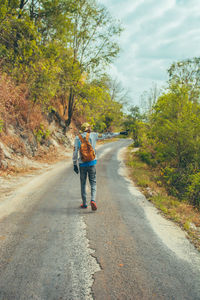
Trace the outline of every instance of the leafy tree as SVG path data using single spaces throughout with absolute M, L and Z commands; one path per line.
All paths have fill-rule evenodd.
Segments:
M 154 139 L 158 140 L 158 144 L 165 145 L 165 154 L 169 159 L 174 161 L 175 165 L 178 167 L 185 167 L 186 161 L 192 159 L 195 149 L 195 144 L 193 149 L 191 148 L 192 142 L 196 140 L 198 135 L 198 125 L 199 119 L 198 115 L 200 107 L 196 104 L 190 103 L 188 95 L 188 88 L 174 88 L 173 92 L 170 92 L 160 97 L 157 103 L 154 108 L 154 111 L 151 117 L 151 123 L 152 129 L 151 134 Z
M 171 65 L 168 71 L 169 77 L 169 81 L 170 85 L 175 85 L 185 86 L 188 88 L 189 96 L 189 100 L 192 101 L 199 101 L 200 99 L 200 57 L 196 57 L 194 58 L 176 62 Z
M 38 31 L 42 37 L 42 43 L 45 44 L 52 41 L 60 41 L 63 45 L 67 43 L 70 39 L 72 26 L 71 23 L 70 15 L 69 15 L 72 10 L 72 5 L 73 1 L 71 0 L 29 0 L 28 11 L 30 17 L 34 22 L 38 29 Z
M 156 83 L 153 83 L 151 88 L 147 91 L 144 91 L 141 96 L 140 98 L 141 106 L 143 110 L 145 115 L 148 117 L 150 115 L 151 115 L 153 107 L 156 103 L 158 99 L 161 94 L 161 89 L 159 89 Z
M 91 123 L 96 131 L 100 132 L 113 130 L 113 128 L 117 129 L 121 127 L 122 119 L 123 115 L 122 110 L 122 105 L 119 103 L 111 99 L 109 90 L 108 86 L 105 82 L 105 77 L 103 77 L 101 83 L 101 80 L 95 80 L 91 82 L 86 81 L 79 96 L 79 104 L 76 109 L 80 117 L 85 118 Z
M 62 112 L 64 119 L 67 119 L 65 126 L 70 124 L 75 109 L 80 112 L 78 106 L 79 102 L 81 108 L 83 104 L 91 110 L 87 113 L 92 117 L 91 111 L 95 113 L 96 109 L 101 107 L 101 115 L 98 110 L 99 121 L 105 129 L 115 125 L 116 118 L 113 114 L 121 116 L 121 104 L 116 102 L 117 94 L 112 91 L 108 86 L 108 80 L 105 85 L 101 79 L 98 87 L 93 84 L 90 86 L 89 82 L 94 82 L 95 75 L 100 74 L 102 69 L 115 58 L 119 50 L 116 40 L 121 31 L 120 25 L 115 23 L 106 9 L 98 5 L 95 0 L 83 0 L 79 1 L 65 0 L 1 0 L 0 17 L 0 54 L 1 66 L 5 72 L 12 76 L 16 84 L 26 83 L 29 90 L 28 95 L 33 104 L 40 103 L 43 110 L 51 104 L 58 102 L 62 107 Z M 96 96 L 91 98 L 92 93 Z M 87 93 L 89 98 L 85 97 Z
M 200 150 L 200 58 L 194 58 L 173 63 L 168 71 L 169 75 L 168 88 L 159 96 L 156 86 L 148 93 L 143 94 L 143 104 L 145 103 L 147 113 L 145 123 L 143 123 L 143 131 L 139 133 L 140 144 L 141 148 L 138 154 L 142 160 L 154 167 L 156 167 L 160 170 L 161 178 L 172 194 L 182 199 L 186 198 L 195 206 L 200 206 L 199 186 Z M 128 115 L 128 122 L 131 122 L 132 116 Z M 138 110 L 137 108 L 132 111 L 137 114 Z M 132 122 L 132 126 L 136 124 L 136 122 Z
M 115 23 L 106 9 L 101 7 L 93 0 L 75 0 L 73 7 L 73 11 L 71 14 L 71 21 L 73 25 L 73 29 L 71 33 L 71 39 L 67 46 L 73 50 L 73 58 L 71 68 L 72 75 L 74 73 L 74 69 L 76 70 L 78 63 L 81 74 L 87 73 L 88 74 L 97 72 L 101 66 L 111 63 L 118 53 L 119 48 L 115 38 L 121 33 L 121 27 Z M 76 77 L 76 71 L 75 73 L 69 90 L 68 103 L 68 118 L 65 125 L 68 126 L 71 122 L 75 106 L 75 102 L 79 81 Z
M 140 109 L 138 106 L 132 106 L 131 108 L 130 106 L 129 112 L 125 117 L 123 124 L 126 130 L 129 130 L 129 135 L 130 133 L 133 138 L 135 147 L 136 146 L 137 147 L 141 145 L 142 130 L 144 126 L 145 126 L 143 122 L 144 118 L 145 117 L 141 114 Z
M 191 201 L 191 203 L 195 206 L 200 208 L 200 172 L 193 174 L 189 176 L 189 184 L 187 188 L 187 195 Z
M 112 79 L 113 78 L 108 78 L 108 80 L 107 80 L 110 93 L 111 99 L 123 104 L 127 105 L 129 98 L 128 90 L 127 90 L 123 87 L 121 82 L 116 78 Z
M 67 5 L 68 1 L 55 0 L 51 1 L 36 0 L 28 1 L 5 1 L 4 9 L 1 16 L 2 20 L 0 30 L 0 56 L 2 59 L 2 64 L 3 70 L 14 78 L 16 83 L 26 82 L 29 88 L 29 99 L 34 102 L 47 103 L 55 96 L 59 88 L 59 74 L 62 73 L 62 61 L 63 53 L 68 54 L 68 49 L 62 45 L 64 40 L 67 44 L 68 37 L 67 33 L 69 30 L 68 26 L 70 22 L 67 16 L 69 12 L 69 7 L 67 10 Z
M 154 160 L 162 166 L 164 167 L 163 174 L 166 182 L 174 191 L 184 195 L 188 184 L 188 176 L 195 171 L 199 167 L 200 155 L 200 105 L 197 103 L 192 103 L 189 99 L 189 92 L 187 87 L 174 86 L 172 91 L 161 96 L 154 107 L 154 110 L 151 116 L 151 128 L 149 132 L 149 138 L 154 149 Z

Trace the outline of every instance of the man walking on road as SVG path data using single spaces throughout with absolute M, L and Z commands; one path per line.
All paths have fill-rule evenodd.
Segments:
M 126 131 L 118 133 L 100 134 L 95 132 L 91 132 L 91 126 L 87 123 L 83 123 L 81 127 L 82 133 L 76 136 L 74 144 L 73 161 L 74 171 L 78 174 L 80 169 L 80 175 L 81 193 L 82 201 L 81 208 L 87 208 L 86 189 L 86 181 L 88 176 L 91 189 L 91 200 L 90 204 L 93 211 L 97 210 L 96 200 L 96 170 L 97 158 L 95 149 L 97 140 L 104 139 L 120 135 L 127 135 Z M 78 169 L 77 160 L 79 164 L 79 168 Z

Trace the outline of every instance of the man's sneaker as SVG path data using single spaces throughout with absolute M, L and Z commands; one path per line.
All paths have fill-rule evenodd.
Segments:
M 93 211 L 97 210 L 97 206 L 95 201 L 91 201 L 91 207 Z
M 81 203 L 80 208 L 87 208 L 89 206 L 82 204 Z

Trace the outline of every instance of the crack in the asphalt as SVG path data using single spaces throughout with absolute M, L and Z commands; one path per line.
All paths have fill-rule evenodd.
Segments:
M 83 234 L 86 240 L 88 253 L 90 256 L 91 263 L 90 267 L 91 275 L 90 273 L 91 279 L 88 288 L 88 298 L 85 299 L 88 300 L 92 300 L 94 299 L 94 295 L 92 289 L 92 287 L 94 283 L 94 277 L 95 273 L 101 271 L 102 269 L 97 257 L 95 255 L 95 250 L 90 247 L 90 242 L 88 238 L 87 237 L 87 226 L 85 222 L 84 217 L 82 217 L 81 220 L 83 224 Z

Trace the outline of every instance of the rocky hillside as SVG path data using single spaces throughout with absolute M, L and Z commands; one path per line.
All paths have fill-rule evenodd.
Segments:
M 45 133 L 42 127 L 35 134 L 29 130 L 27 130 L 21 127 L 16 127 L 9 125 L 6 131 L 1 133 L 0 138 L 0 174 L 9 173 L 16 173 L 26 171 L 33 169 L 38 168 L 40 162 L 48 162 L 50 163 L 55 161 L 61 159 L 67 155 L 72 151 L 72 147 L 74 135 L 74 130 L 72 126 L 65 134 L 56 121 L 51 121 L 48 127 L 48 131 Z
M 7 75 L 0 73 L 0 175 L 4 174 L 21 172 L 29 169 L 38 168 L 38 162 L 52 162 L 66 155 L 66 152 L 71 151 L 74 134 L 76 127 L 72 122 L 70 126 L 67 127 L 63 126 L 64 120 L 60 117 L 59 113 L 51 108 L 49 109 L 41 103 L 34 103 L 29 100 L 29 91 L 26 85 L 17 86 Z

